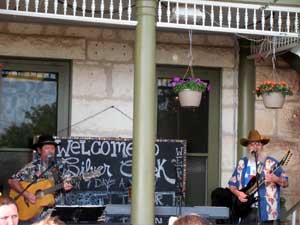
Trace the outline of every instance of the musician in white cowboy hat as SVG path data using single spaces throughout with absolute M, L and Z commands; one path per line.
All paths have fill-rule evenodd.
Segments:
M 250 154 L 247 156 L 240 159 L 228 183 L 230 191 L 231 191 L 238 201 L 233 206 L 233 213 L 239 214 L 237 216 L 242 224 L 255 224 L 256 221 L 260 221 L 263 224 L 277 224 L 280 219 L 280 187 L 288 187 L 288 178 L 281 166 L 278 166 L 278 162 L 276 159 L 269 156 L 266 157 L 262 154 L 264 145 L 268 144 L 270 140 L 262 135 L 256 130 L 251 130 L 247 138 L 240 138 L 240 145 L 247 147 Z M 250 191 L 245 190 L 248 184 L 253 187 L 254 193 L 257 191 L 256 186 L 257 182 L 253 180 L 258 179 L 259 186 L 258 191 L 259 201 L 251 205 L 252 199 L 257 196 L 246 193 Z M 252 211 L 253 213 L 243 212 L 244 208 L 243 207 L 249 203 L 248 211 Z M 257 206 L 261 209 L 257 213 Z M 273 170 L 277 166 L 276 172 Z
M 34 204 L 39 204 L 37 197 L 33 191 L 30 191 L 36 189 L 26 189 L 27 185 L 32 183 L 37 185 L 41 185 L 41 190 L 47 189 L 42 184 L 48 185 L 48 183 L 41 183 L 46 179 L 53 184 L 62 183 L 65 191 L 72 189 L 72 184 L 65 178 L 64 169 L 63 165 L 59 165 L 55 161 L 55 156 L 57 144 L 53 136 L 47 135 L 40 135 L 37 142 L 32 145 L 32 149 L 36 150 L 38 152 L 30 163 L 26 164 L 23 168 L 13 175 L 8 181 L 8 183 L 11 189 L 11 193 L 17 193 L 15 197 L 22 197 L 16 201 L 17 204 L 23 200 L 29 204 L 36 205 Z M 24 211 L 32 209 L 23 208 L 23 212 L 19 206 L 19 215 L 20 219 L 25 220 L 31 220 L 31 222 L 36 222 L 49 214 L 48 212 L 43 212 L 43 213 L 32 218 L 31 213 L 25 213 Z M 37 206 L 36 209 L 40 209 Z

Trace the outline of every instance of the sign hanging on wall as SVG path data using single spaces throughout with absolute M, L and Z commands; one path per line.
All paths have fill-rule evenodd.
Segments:
M 93 138 L 69 137 L 67 138 L 57 138 L 56 140 L 59 144 L 57 148 L 57 159 L 63 162 L 65 168 L 71 176 L 80 176 L 88 172 L 92 172 L 96 170 L 100 171 L 101 176 L 97 177 L 86 182 L 82 181 L 75 184 L 74 190 L 66 195 L 59 204 L 83 205 L 114 204 L 126 204 L 130 202 L 130 194 L 132 178 L 132 162 L 133 146 L 132 139 L 116 138 Z M 155 203 L 162 206 L 165 205 L 171 206 L 176 204 L 176 196 L 185 190 L 186 172 L 186 142 L 182 140 L 157 140 L 155 144 L 155 166 L 156 196 Z

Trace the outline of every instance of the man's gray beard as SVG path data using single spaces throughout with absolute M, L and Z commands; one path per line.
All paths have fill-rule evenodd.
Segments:
M 256 152 L 258 161 L 259 161 L 263 162 L 267 156 L 266 152 L 262 149 Z M 252 160 L 255 160 L 255 151 L 250 152 L 250 150 L 248 150 L 247 153 L 247 157 Z

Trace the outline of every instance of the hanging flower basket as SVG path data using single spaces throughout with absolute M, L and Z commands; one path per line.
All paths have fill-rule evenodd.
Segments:
M 180 105 L 183 107 L 199 107 L 201 101 L 202 93 L 202 92 L 211 90 L 211 86 L 207 83 L 203 81 L 199 78 L 195 78 L 193 70 L 191 63 L 188 67 L 183 77 L 183 78 L 178 77 L 174 77 L 171 82 L 171 86 L 173 87 L 173 91 L 178 94 L 179 98 Z
M 210 91 L 211 87 L 208 83 L 203 81 L 199 78 L 195 78 L 192 65 L 193 58 L 192 53 L 192 32 L 190 29 L 189 33 L 190 47 L 189 56 L 188 54 L 189 60 L 189 64 L 183 78 L 178 77 L 174 77 L 171 82 L 171 86 L 173 87 L 174 92 L 178 94 L 179 98 L 180 105 L 183 107 L 199 107 L 201 101 L 202 93 L 202 92 L 206 91 Z
M 273 92 L 269 93 L 265 93 L 262 95 L 263 99 L 264 106 L 267 108 L 274 109 L 279 109 L 283 107 L 285 100 L 285 95 L 279 92 Z
M 183 107 L 198 107 L 200 105 L 202 94 L 202 92 L 190 90 L 191 89 L 184 89 L 178 93 L 180 105 Z
M 275 82 L 267 80 L 259 84 L 256 88 L 256 93 L 258 97 L 261 96 L 263 97 L 263 102 L 266 108 L 277 109 L 279 109 L 283 107 L 285 100 L 286 95 L 293 95 L 291 88 L 287 86 L 287 83 L 283 81 L 279 82 Z
M 202 92 L 206 91 L 210 91 L 211 87 L 209 84 L 203 81 L 199 78 L 190 77 L 186 78 L 174 77 L 171 82 L 174 92 L 178 94 L 179 98 L 180 105 L 183 107 L 199 107 L 201 101 L 202 93 Z

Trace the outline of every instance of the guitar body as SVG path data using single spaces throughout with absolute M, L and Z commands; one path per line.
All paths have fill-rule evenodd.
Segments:
M 35 204 L 30 204 L 32 203 L 27 202 L 23 196 L 20 196 L 16 201 L 16 203 L 18 207 L 19 215 L 19 219 L 22 221 L 27 221 L 34 218 L 38 216 L 42 213 L 44 207 L 51 206 L 55 204 L 54 194 L 49 194 L 43 195 L 42 191 L 52 187 L 55 185 L 52 181 L 46 179 L 42 179 L 28 188 L 27 191 L 32 193 L 36 195 L 37 196 L 37 200 Z M 9 194 L 10 197 L 14 199 L 14 198 L 18 196 L 18 193 L 13 190 L 11 190 Z M 26 188 L 29 183 L 30 182 L 21 181 L 20 183 L 23 188 Z
M 257 200 L 254 196 L 255 193 L 252 194 L 247 196 L 248 201 L 246 202 L 241 202 L 234 194 L 233 197 L 233 211 L 236 217 L 240 218 L 244 218 L 251 212 L 252 208 L 253 207 L 251 207 L 253 203 L 257 202 Z M 252 177 L 247 186 L 241 189 L 242 192 L 247 193 L 252 187 L 256 185 L 256 177 Z
M 35 194 L 37 200 L 35 204 L 30 204 L 32 203 L 27 202 L 23 196 L 18 197 L 16 203 L 18 207 L 19 213 L 19 219 L 22 221 L 27 221 L 32 219 L 40 215 L 45 207 L 53 206 L 55 204 L 55 200 L 54 195 L 55 191 L 62 189 L 65 183 L 61 183 L 56 185 L 51 181 L 47 179 L 40 179 L 37 183 L 33 184 L 27 189 L 29 182 L 22 181 L 20 182 L 21 186 L 29 192 Z M 82 178 L 85 182 L 95 177 L 98 177 L 102 175 L 100 169 L 93 171 L 84 173 L 80 176 L 71 177 L 71 180 L 67 181 L 72 183 L 80 181 Z M 13 200 L 20 194 L 15 191 L 11 190 L 9 195 Z

